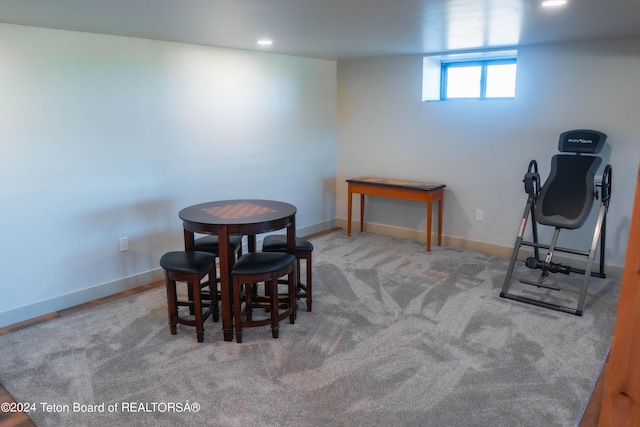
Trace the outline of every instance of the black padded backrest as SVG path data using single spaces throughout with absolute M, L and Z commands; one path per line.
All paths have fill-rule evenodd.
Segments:
M 603 148 L 607 138 L 607 135 L 599 131 L 582 129 L 563 132 L 559 137 L 558 150 L 561 152 L 583 153 L 594 154 L 599 153 Z
M 600 157 L 579 155 L 556 155 L 552 157 L 551 172 L 543 186 L 538 198 L 536 206 L 536 219 L 540 224 L 569 229 L 575 229 L 582 226 L 590 213 L 594 199 L 595 183 L 595 175 L 602 161 Z

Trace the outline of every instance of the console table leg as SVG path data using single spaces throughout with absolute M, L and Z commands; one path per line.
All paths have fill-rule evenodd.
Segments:
M 364 212 L 365 196 L 366 195 L 362 194 L 360 196 L 360 231 L 363 232 L 364 230 Z
M 347 235 L 350 236 L 351 234 L 352 214 L 352 192 L 350 188 L 350 184 L 349 183 L 348 198 L 348 210 L 347 231 Z
M 428 200 L 427 205 L 427 228 L 426 245 L 426 249 L 428 253 L 430 250 L 431 241 L 432 225 L 432 202 Z
M 443 206 L 443 199 L 439 199 L 441 200 L 438 200 L 438 246 L 442 245 L 441 241 L 442 235 L 442 226 Z

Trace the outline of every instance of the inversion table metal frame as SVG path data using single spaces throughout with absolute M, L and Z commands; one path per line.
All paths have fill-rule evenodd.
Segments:
M 554 225 L 554 233 L 550 244 L 539 244 L 537 224 L 540 222 L 535 211 L 540 211 L 538 205 L 541 192 L 539 175 L 536 161 L 532 160 L 524 177 L 525 191 L 528 196 L 520 226 L 501 293 L 501 297 L 581 316 L 583 311 L 589 280 L 591 276 L 602 278 L 606 277 L 604 270 L 605 260 L 606 218 L 610 201 L 612 178 L 612 169 L 610 165 L 606 166 L 600 183 L 595 184 L 594 199 L 600 199 L 600 206 L 591 246 L 588 251 L 561 247 L 556 246 L 560 230 L 564 228 L 570 229 L 579 228 L 586 218 L 588 210 L 579 224 L 564 224 L 566 218 L 548 221 L 544 225 Z M 531 298 L 526 296 L 509 292 L 515 265 L 522 246 L 533 247 L 534 256 L 526 259 L 525 263 L 527 267 L 542 270 L 539 280 L 535 281 L 520 279 L 521 283 L 547 289 L 560 290 L 557 286 L 545 283 L 546 277 L 551 273 L 580 273 L 584 275 L 576 308 L 569 307 Z M 555 252 L 568 253 L 587 257 L 587 264 L 584 270 L 563 265 L 552 262 L 552 258 Z M 593 133 L 594 137 L 600 139 L 598 147 L 581 151 L 587 153 L 596 153 L 600 151 L 607 136 L 597 131 L 576 130 L 563 133 L 560 138 L 560 151 L 574 151 L 562 146 L 563 142 L 569 140 L 577 134 L 581 135 Z M 530 215 L 533 241 L 527 241 L 523 238 Z M 600 240 L 599 267 L 598 271 L 592 271 L 597 248 Z M 540 260 L 539 249 L 548 250 L 544 260 Z M 590 211 L 593 200 L 589 200 L 586 208 Z M 598 166 L 600 161 L 598 157 Z

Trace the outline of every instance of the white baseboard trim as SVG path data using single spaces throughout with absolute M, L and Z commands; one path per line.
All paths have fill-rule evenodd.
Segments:
M 0 328 L 73 307 L 91 301 L 155 282 L 164 279 L 164 274 L 161 268 L 152 270 L 106 283 L 96 285 L 69 293 L 0 312 Z M 443 235 L 441 243 L 445 246 L 469 250 L 510 259 L 513 248 Z M 426 232 L 368 222 L 365 228 L 367 232 L 395 237 L 420 241 L 426 243 Z M 337 227 L 347 228 L 347 219 L 334 219 L 314 224 L 297 229 L 297 236 L 307 236 Z M 567 257 L 557 256 L 554 259 L 577 268 L 585 268 L 586 261 Z M 605 265 L 605 271 L 608 276 L 618 279 L 622 278 L 623 267 Z M 528 247 L 521 251 L 521 259 L 532 254 Z M 352 231 L 359 230 L 360 222 L 352 222 Z M 433 234 L 431 240 L 433 248 L 437 243 L 437 234 Z M 256 245 L 261 248 L 261 238 Z M 594 270 L 600 266 L 596 262 Z
M 0 327 L 4 327 L 73 307 L 88 302 L 165 279 L 162 268 L 152 270 L 106 283 L 100 284 L 51 298 L 0 312 Z M 320 232 L 335 227 L 335 219 L 332 219 L 296 229 L 297 236 L 305 236 Z M 261 247 L 262 237 L 257 242 L 258 249 Z M 247 249 L 245 244 L 245 254 Z
M 4 327 L 69 308 L 101 298 L 119 293 L 128 290 L 164 279 L 164 274 L 162 268 L 158 268 L 140 274 L 93 286 L 44 300 L 0 312 L 0 327 Z
M 297 229 L 296 234 L 299 236 L 307 236 L 325 231 L 336 227 L 336 218 L 330 220 L 324 221 L 314 224 L 303 227 Z
M 442 244 L 445 246 L 477 252 L 506 258 L 510 258 L 513 251 L 513 247 L 507 247 L 484 242 L 474 241 L 450 236 L 442 235 Z M 368 222 L 367 221 L 364 228 L 366 232 L 419 241 L 426 243 L 426 231 L 411 229 Z M 555 253 L 553 259 L 558 262 L 580 269 L 585 269 L 587 261 L 584 257 L 575 258 Z M 605 265 L 605 272 L 607 276 L 617 279 L 622 279 L 623 268 L 609 265 Z M 533 255 L 533 248 L 521 248 L 518 258 L 523 260 L 527 257 Z M 336 219 L 337 227 L 347 228 L 347 219 Z M 359 232 L 360 228 L 360 222 L 352 221 L 352 232 Z M 431 240 L 431 247 L 437 246 L 437 234 L 433 233 Z M 593 270 L 599 269 L 598 257 L 594 263 Z

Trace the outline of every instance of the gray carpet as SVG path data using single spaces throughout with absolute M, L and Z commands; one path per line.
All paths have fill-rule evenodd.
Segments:
M 506 259 L 438 246 L 426 254 L 423 243 L 358 232 L 349 239 L 343 229 L 314 239 L 314 312 L 306 313 L 302 302 L 296 325 L 282 323 L 279 340 L 272 339 L 268 327 L 246 329 L 243 344 L 222 342 L 220 326 L 208 320 L 204 344 L 197 344 L 193 328 L 179 327 L 176 337 L 168 333 L 164 287 L 0 337 L 0 381 L 18 401 L 37 404 L 30 416 L 38 426 L 100 425 L 333 426 L 573 426 L 579 421 L 609 349 L 620 283 L 614 280 L 592 279 L 583 318 L 498 298 L 507 266 Z M 104 413 L 74 412 L 74 405 L 104 405 Z M 43 402 L 59 405 L 59 413 L 43 406 Z M 580 275 L 559 278 L 580 283 Z

